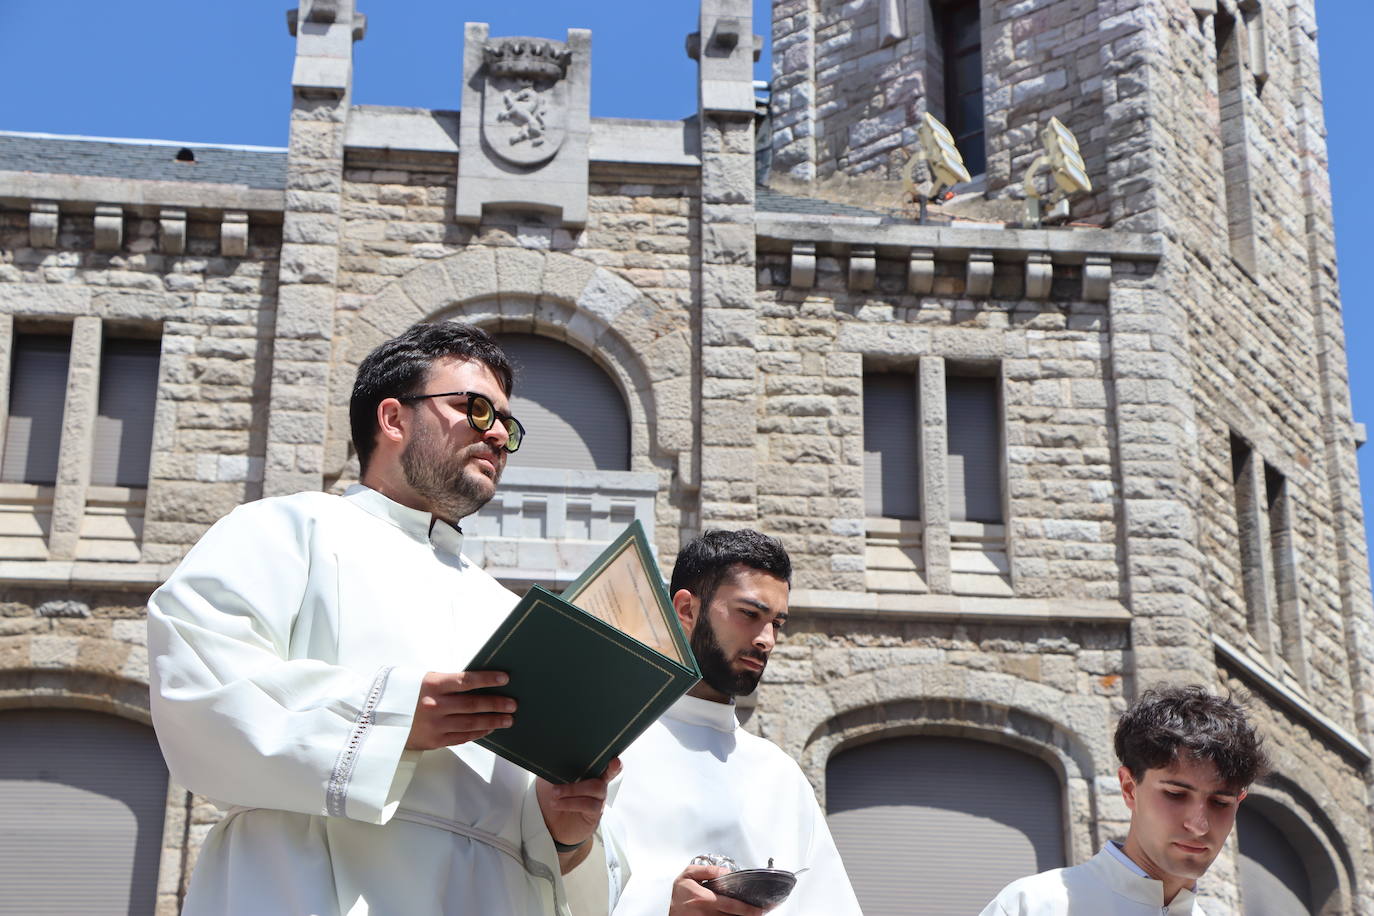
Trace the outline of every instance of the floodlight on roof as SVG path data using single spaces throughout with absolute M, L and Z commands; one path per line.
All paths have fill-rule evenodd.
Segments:
M 1050 197 L 1050 216 L 1068 218 L 1067 198 L 1070 194 L 1091 192 L 1092 185 L 1075 135 L 1054 116 L 1039 135 L 1044 151 L 1027 170 L 1023 183 L 1026 194 L 1026 217 L 1028 225 L 1039 226 L 1041 221 L 1041 196 L 1035 185 L 1035 178 L 1040 169 L 1049 168 L 1057 189 Z
M 929 113 L 925 113 L 918 128 L 918 138 L 921 145 L 920 152 L 912 155 L 904 169 L 904 188 L 920 203 L 922 220 L 928 202 L 932 200 L 939 202 L 947 190 L 957 184 L 970 182 L 971 176 L 955 143 L 953 135 L 941 122 Z M 923 190 L 916 186 L 913 175 L 915 164 L 919 161 L 926 161 L 932 180 L 930 188 Z

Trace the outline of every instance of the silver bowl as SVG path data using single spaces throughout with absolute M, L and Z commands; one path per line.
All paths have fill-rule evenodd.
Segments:
M 776 906 L 786 900 L 796 883 L 796 873 L 772 868 L 755 868 L 735 871 L 703 882 L 704 886 L 714 893 L 740 900 L 753 906 L 762 907 Z

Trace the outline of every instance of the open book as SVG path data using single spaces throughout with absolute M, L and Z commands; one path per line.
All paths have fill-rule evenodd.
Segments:
M 513 727 L 496 730 L 477 743 L 553 783 L 567 783 L 596 775 L 699 679 L 700 673 L 651 554 L 642 526 L 635 520 L 561 596 L 534 585 L 467 665 L 466 670 L 501 670 L 511 675 L 509 685 L 481 691 L 514 697 L 518 704 Z

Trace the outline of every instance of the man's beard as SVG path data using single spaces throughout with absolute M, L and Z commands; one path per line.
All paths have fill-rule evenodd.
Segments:
M 713 626 L 703 605 L 700 617 L 691 635 L 690 644 L 706 684 L 721 694 L 731 697 L 750 694 L 756 689 L 763 672 L 747 669 L 737 672 L 732 670 L 731 659 L 727 658 L 715 635 Z M 745 654 L 766 664 L 767 654 L 751 648 Z
M 475 513 L 492 498 L 501 470 L 500 453 L 482 440 L 455 452 L 448 450 L 434 434 L 428 422 L 421 422 L 416 426 L 414 435 L 401 454 L 400 463 L 408 485 L 427 502 L 430 512 L 455 524 L 461 519 Z M 490 489 L 483 484 L 480 472 L 475 470 L 470 474 L 465 472 L 473 457 L 484 453 L 496 467 L 495 478 L 489 481 Z

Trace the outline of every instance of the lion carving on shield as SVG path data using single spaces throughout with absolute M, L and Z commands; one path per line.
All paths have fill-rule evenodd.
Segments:
M 523 142 L 528 142 L 537 147 L 544 144 L 546 100 L 534 87 L 532 83 L 520 87 L 506 91 L 501 95 L 505 109 L 497 114 L 497 121 L 509 122 L 518 129 L 508 139 L 509 144 L 514 145 Z
M 567 128 L 567 86 L 565 78 L 571 53 L 563 43 L 549 40 L 517 37 L 493 40 L 484 47 L 486 69 L 482 124 L 484 138 L 496 155 L 512 163 L 524 166 L 534 166 L 551 159 L 562 144 Z

